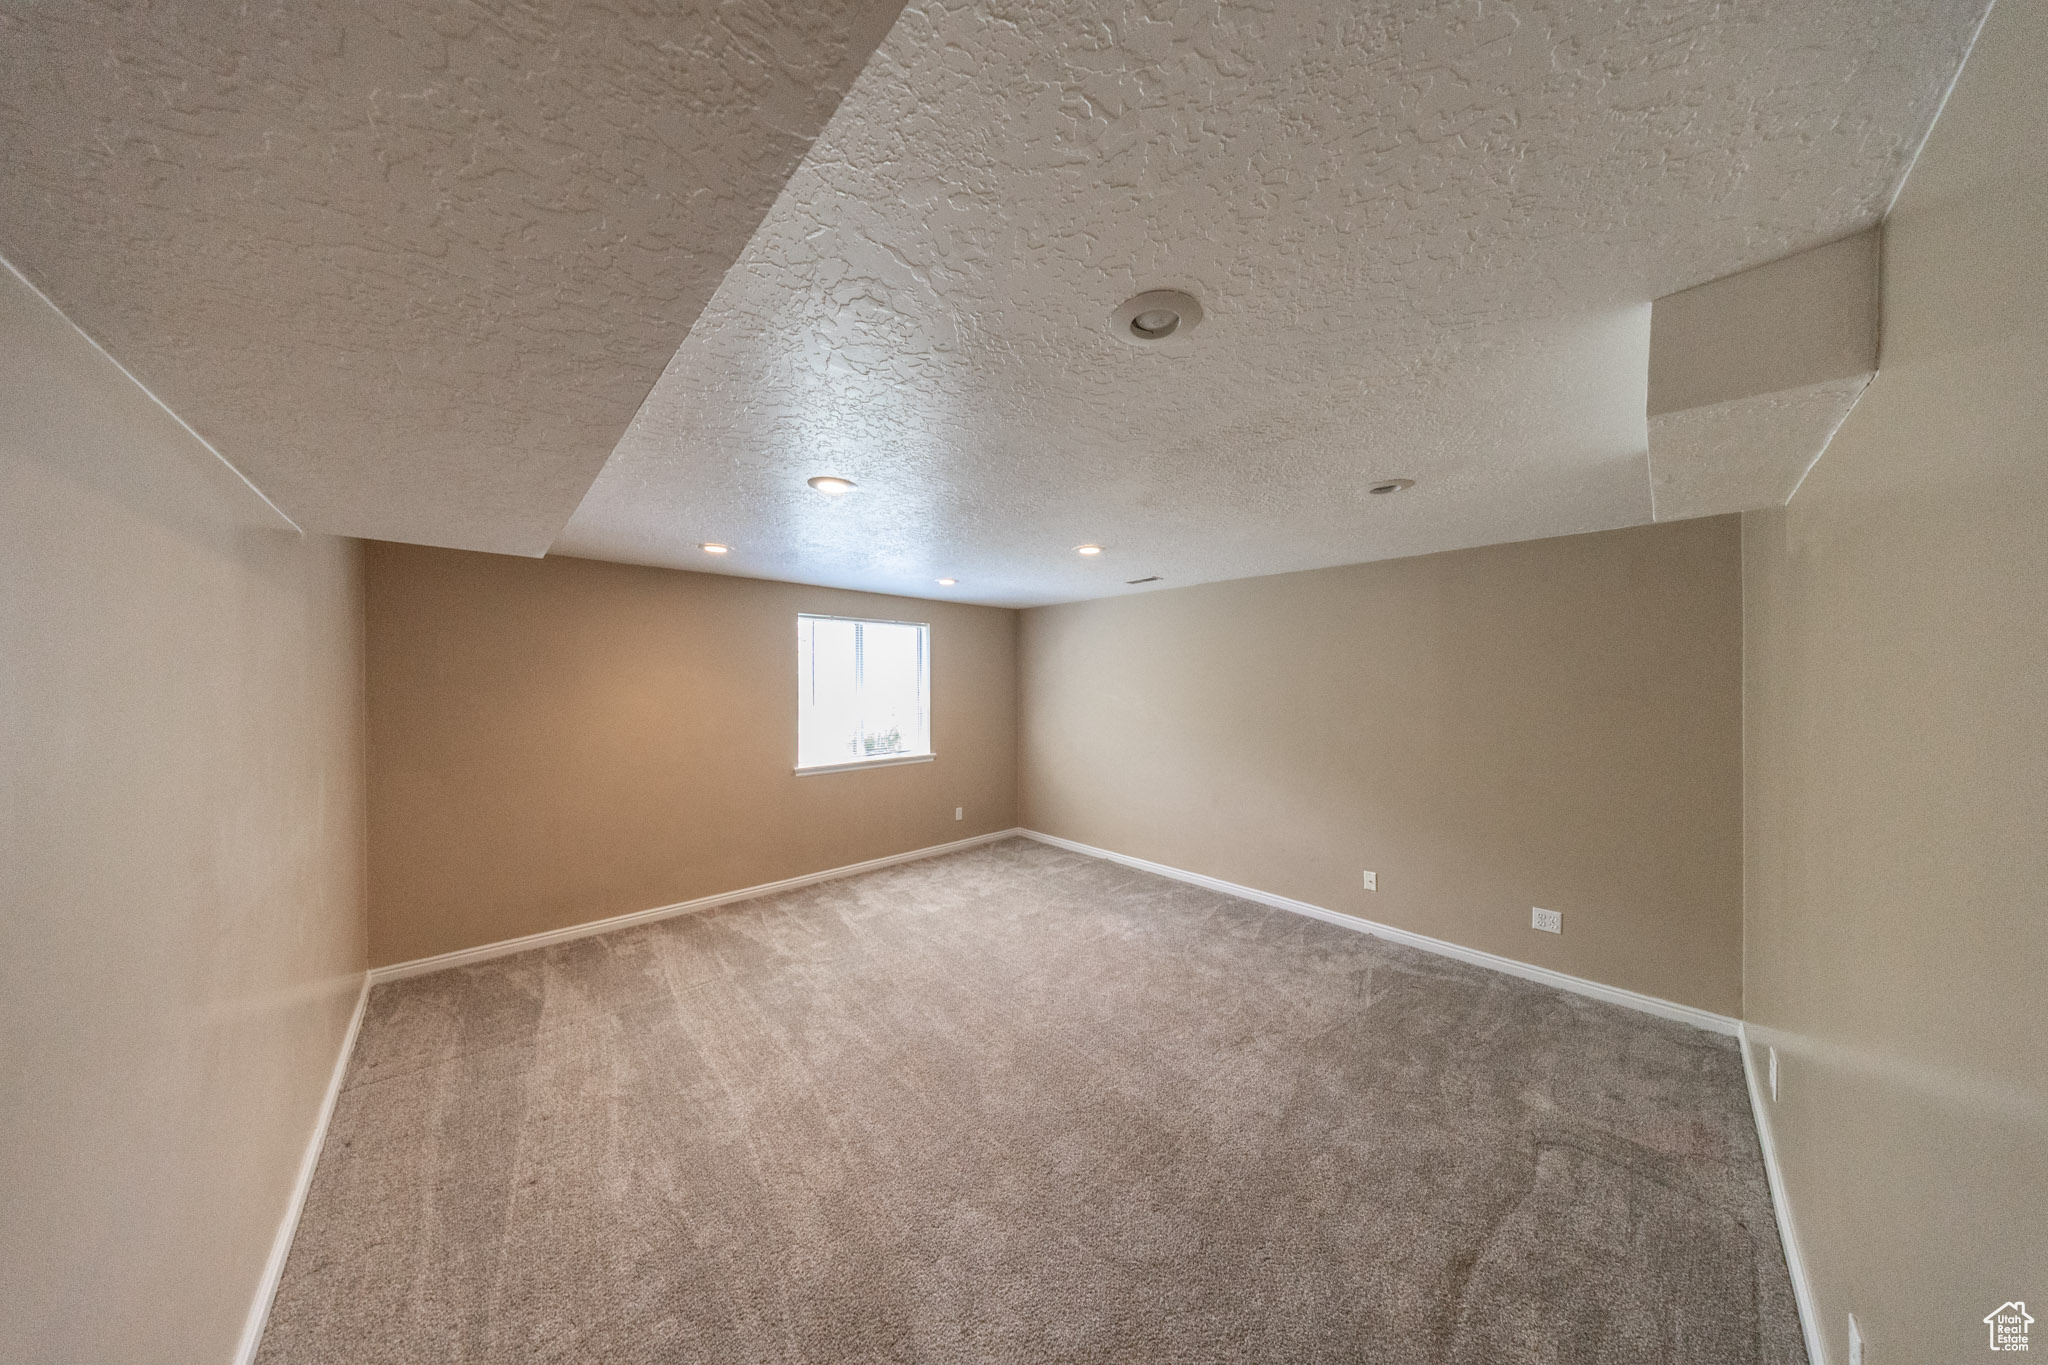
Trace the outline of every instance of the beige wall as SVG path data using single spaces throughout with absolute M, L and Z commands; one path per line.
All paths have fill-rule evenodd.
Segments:
M 647 909 L 1007 828 L 1015 824 L 1015 612 L 566 558 L 535 560 L 375 543 L 368 547 L 371 959 L 381 965 Z M 794 776 L 798 612 L 922 620 L 931 623 L 934 762 L 834 774 Z
M 1987 1348 L 1981 1317 L 2008 1299 L 2024 1299 L 2048 1325 L 2048 855 L 2048 229 L 2048 7 L 2006 0 L 1994 13 L 1885 230 L 1882 372 L 1787 509 L 1746 516 L 1748 899 L 1744 981 L 1756 1043 L 1780 1049 L 1780 1098 L 1767 1106 L 1833 1365 L 1846 1361 L 1846 1315 L 1854 1312 L 1878 1363 L 1977 1359 Z
M 1021 639 L 1022 819 L 1028 828 L 1194 871 L 1625 988 L 1732 1015 L 1740 1009 L 1740 757 L 1738 524 L 1726 518 L 1538 541 L 1026 611 Z M 1532 905 L 1564 912 L 1561 937 L 1530 929 Z M 1378 873 L 1378 892 L 1361 890 L 1366 868 Z
M 301 537 L 14 276 L 0 268 L 0 950 L 0 1361 L 223 1363 L 231 1358 L 309 1137 L 360 983 L 364 952 L 361 858 L 361 611 L 359 557 L 351 542 Z

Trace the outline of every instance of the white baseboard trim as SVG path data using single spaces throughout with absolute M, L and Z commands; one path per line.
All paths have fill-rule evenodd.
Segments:
M 234 1358 L 236 1365 L 253 1365 L 311 1185 L 365 1011 L 372 980 L 365 973 L 295 1180 L 248 1314 Z
M 1737 1036 L 1749 1098 L 1783 1252 L 1793 1288 L 1809 1365 L 1827 1365 L 1826 1346 L 1810 1281 L 1797 1235 L 1789 1198 L 1779 1162 L 1764 1087 L 1756 1071 L 1747 1024 L 1740 1026 Z
M 743 901 L 957 851 L 1016 836 L 1023 831 L 1012 828 L 839 867 L 654 908 L 371 969 L 368 977 L 372 985 L 422 975 Z
M 1023 837 L 1195 885 L 1478 966 L 1728 1036 L 1737 1036 L 1741 1023 L 1732 1017 L 1582 978 L 1317 906 L 1306 902 L 1026 829 L 1019 830 Z

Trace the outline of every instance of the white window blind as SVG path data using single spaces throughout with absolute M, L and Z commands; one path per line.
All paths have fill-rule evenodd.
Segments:
M 929 711 L 929 629 L 927 624 L 799 615 L 798 620 L 799 670 L 798 769 L 926 756 L 931 754 Z

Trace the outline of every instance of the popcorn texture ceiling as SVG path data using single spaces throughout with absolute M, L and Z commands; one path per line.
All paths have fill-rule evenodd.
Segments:
M 1155 573 L 1169 586 L 1647 522 L 1653 515 L 1644 403 L 1651 300 L 1868 226 L 1879 218 L 1960 62 L 1985 0 L 1783 0 L 1366 4 L 919 0 L 906 9 L 663 374 L 558 542 L 556 552 L 1014 605 L 1098 596 Z M 1162 286 L 1194 292 L 1207 316 L 1195 333 L 1141 350 L 1111 337 L 1106 314 L 1131 293 Z M 854 478 L 858 492 L 832 501 L 803 487 L 823 472 Z M 1417 479 L 1410 492 L 1374 498 L 1367 483 L 1390 475 Z M 700 540 L 735 546 L 716 564 L 695 549 Z M 1091 561 L 1070 552 L 1090 540 L 1111 548 Z
M 1849 393 L 1793 395 L 1671 420 L 1654 485 L 1645 402 L 1651 300 L 1861 229 L 1880 217 L 1956 70 L 1987 0 L 1404 0 L 1400 3 L 917 0 L 686 0 L 685 4 L 320 0 L 226 4 L 55 0 L 0 9 L 0 252 L 306 529 L 532 555 L 546 551 L 1011 605 L 1095 597 L 1156 574 L 1168 586 L 1610 527 L 1723 507 L 1779 485 Z M 1206 309 L 1200 328 L 1145 349 L 1116 341 L 1107 314 L 1132 293 L 1184 288 Z M 836 501 L 803 486 L 825 472 L 860 484 Z M 1388 476 L 1418 481 L 1390 498 L 1365 492 Z M 1730 441 L 1764 452 L 1738 469 Z
M 48 0 L 0 9 L 0 252 L 306 529 L 539 555 L 555 537 L 661 370 L 895 16 L 901 0 L 692 0 L 681 3 L 452 3 L 448 0 L 259 0 L 246 4 Z

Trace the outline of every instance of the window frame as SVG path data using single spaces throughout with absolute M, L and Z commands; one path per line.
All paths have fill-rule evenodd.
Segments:
M 927 750 L 917 754 L 894 754 L 830 764 L 805 765 L 801 764 L 802 678 L 798 678 L 799 693 L 795 729 L 797 763 L 792 768 L 793 775 L 800 777 L 896 766 L 934 761 L 937 757 L 934 733 L 934 662 L 933 627 L 932 622 L 846 615 L 798 610 L 796 615 L 799 632 L 799 657 L 801 661 L 801 628 L 806 619 L 866 624 L 916 627 L 924 632 L 923 677 Z

